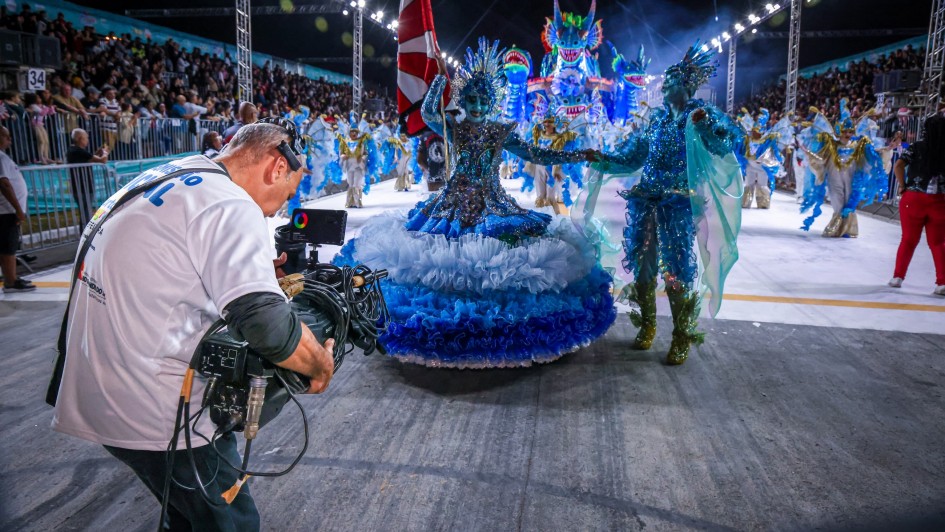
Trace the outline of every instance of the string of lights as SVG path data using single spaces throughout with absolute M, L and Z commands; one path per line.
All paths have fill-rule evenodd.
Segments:
M 392 22 L 388 22 L 385 26 L 384 21 L 385 13 L 381 10 L 373 11 L 367 8 L 366 1 L 364 0 L 350 0 L 349 5 L 350 9 L 346 8 L 342 10 L 342 14 L 346 16 L 350 15 L 355 9 L 366 13 L 370 13 L 369 20 L 381 27 L 391 32 L 396 40 L 398 22 L 395 18 Z
M 709 40 L 711 46 L 717 48 L 720 53 L 722 52 L 722 43 L 727 42 L 733 38 L 738 36 L 749 30 L 751 34 L 756 34 L 758 30 L 757 26 L 766 21 L 778 13 L 784 10 L 786 6 L 776 3 L 767 3 L 760 17 L 754 13 L 750 13 L 744 21 L 735 22 L 730 28 L 724 31 L 719 35 Z M 704 44 L 702 48 L 703 52 L 709 51 L 709 44 Z

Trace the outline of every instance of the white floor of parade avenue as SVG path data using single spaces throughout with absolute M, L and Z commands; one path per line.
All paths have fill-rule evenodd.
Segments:
M 802 220 L 794 196 L 776 192 L 770 210 L 744 209 L 739 240 L 740 258 L 731 273 L 726 287 L 725 300 L 718 318 L 756 322 L 882 330 L 921 333 L 942 333 L 945 320 L 945 298 L 933 295 L 934 271 L 930 253 L 924 238 L 917 249 L 905 283 L 899 290 L 885 285 L 891 276 L 900 234 L 898 223 L 860 214 L 860 237 L 856 239 L 824 239 L 819 234 L 829 219 L 829 206 L 808 233 L 799 229 Z M 347 239 L 356 235 L 364 221 L 384 211 L 408 209 L 429 194 L 419 184 L 408 192 L 393 191 L 393 180 L 374 185 L 365 199 L 363 209 L 349 209 Z M 65 301 L 69 267 L 63 266 L 30 277 L 41 288 L 33 293 L 0 296 L 1 300 Z M 324 209 L 343 209 L 344 193 L 308 202 L 305 207 Z M 525 207 L 535 204 L 533 196 L 519 191 L 522 182 L 506 180 L 502 182 Z M 622 199 L 606 192 L 601 197 L 602 209 L 620 216 Z M 319 253 L 322 260 L 330 258 L 339 249 L 327 246 Z M 665 298 L 657 298 L 661 314 L 670 315 Z M 273 217 L 269 222 L 273 229 L 287 220 Z

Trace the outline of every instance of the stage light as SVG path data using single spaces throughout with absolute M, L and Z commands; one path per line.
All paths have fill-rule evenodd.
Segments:
M 399 20 L 395 20 L 391 22 L 391 27 L 395 29 L 398 28 L 399 24 Z
M 344 9 L 342 13 L 343 13 L 343 15 L 347 16 L 349 13 L 350 12 L 346 9 Z
M 365 0 L 358 0 L 358 7 L 361 8 L 365 7 Z
M 734 26 L 735 29 L 737 33 L 744 31 L 745 27 L 738 23 L 737 22 Z
M 350 2 L 350 6 L 353 7 L 357 7 L 357 4 L 355 0 L 353 0 Z
M 775 10 L 775 8 L 773 4 L 769 3 L 765 5 L 765 9 L 767 10 L 769 14 L 774 12 Z
M 757 32 L 757 28 L 753 28 L 752 30 L 752 34 L 756 34 Z
M 441 55 L 442 58 L 445 59 L 449 56 L 448 55 L 446 52 L 442 52 Z
M 701 51 L 704 53 L 709 51 L 709 49 L 708 45 L 703 44 L 702 48 L 701 46 Z
M 731 35 L 727 32 L 723 32 L 722 35 L 724 41 L 729 41 L 727 40 L 731 39 Z

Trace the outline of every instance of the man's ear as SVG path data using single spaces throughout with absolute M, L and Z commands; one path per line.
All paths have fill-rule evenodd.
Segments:
M 280 154 L 276 156 L 273 156 L 266 168 L 264 180 L 266 185 L 271 185 L 285 179 L 288 174 L 289 170 L 287 162 Z

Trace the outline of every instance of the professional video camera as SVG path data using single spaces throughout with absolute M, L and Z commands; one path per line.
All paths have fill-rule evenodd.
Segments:
M 336 340 L 333 354 L 335 371 L 340 367 L 345 357 L 357 345 L 368 355 L 377 350 L 378 323 L 386 323 L 386 307 L 378 281 L 387 276 L 386 271 L 372 271 L 365 266 L 341 267 L 318 263 L 317 249 L 321 245 L 343 245 L 347 211 L 300 209 L 294 212 L 291 223 L 276 229 L 276 247 L 278 253 L 286 253 L 287 261 L 283 268 L 287 275 L 279 283 L 292 299 L 290 303 L 302 322 L 306 324 L 321 344 L 330 338 Z M 277 415 L 288 401 L 291 394 L 304 393 L 310 386 L 306 377 L 269 363 L 249 349 L 247 343 L 232 336 L 220 326 L 203 339 L 198 350 L 197 372 L 209 380 L 203 403 L 221 434 L 233 431 L 244 431 L 247 439 L 255 437 L 256 431 Z M 307 245 L 313 246 L 308 261 L 304 259 Z
M 228 464 L 241 473 L 240 481 L 223 497 L 230 503 L 248 475 L 278 476 L 288 473 L 303 456 L 308 444 L 308 427 L 303 408 L 294 395 L 308 391 L 309 379 L 295 372 L 275 366 L 253 352 L 245 341 L 230 334 L 221 319 L 204 335 L 194 355 L 191 370 L 205 377 L 207 384 L 201 403 L 201 411 L 206 409 L 217 429 L 209 443 L 230 432 L 242 431 L 246 440 L 242 466 Z M 343 245 L 347 216 L 346 211 L 300 209 L 295 211 L 290 223 L 276 230 L 276 252 L 286 253 L 288 259 L 282 270 L 288 274 L 279 281 L 296 313 L 323 345 L 330 337 L 336 341 L 333 353 L 335 371 L 340 367 L 345 357 L 356 345 L 367 355 L 383 348 L 377 343 L 380 325 L 388 322 L 387 310 L 379 282 L 388 275 L 385 270 L 373 271 L 364 266 L 342 267 L 319 263 L 317 252 L 320 245 Z M 285 471 L 274 473 L 248 471 L 250 447 L 260 428 L 276 417 L 290 399 L 302 410 L 305 442 L 296 460 Z M 171 448 L 182 430 L 189 450 L 191 446 L 190 400 L 182 397 Z M 195 468 L 194 473 L 201 492 L 207 495 Z M 313 246 L 310 255 L 305 259 L 307 245 Z

